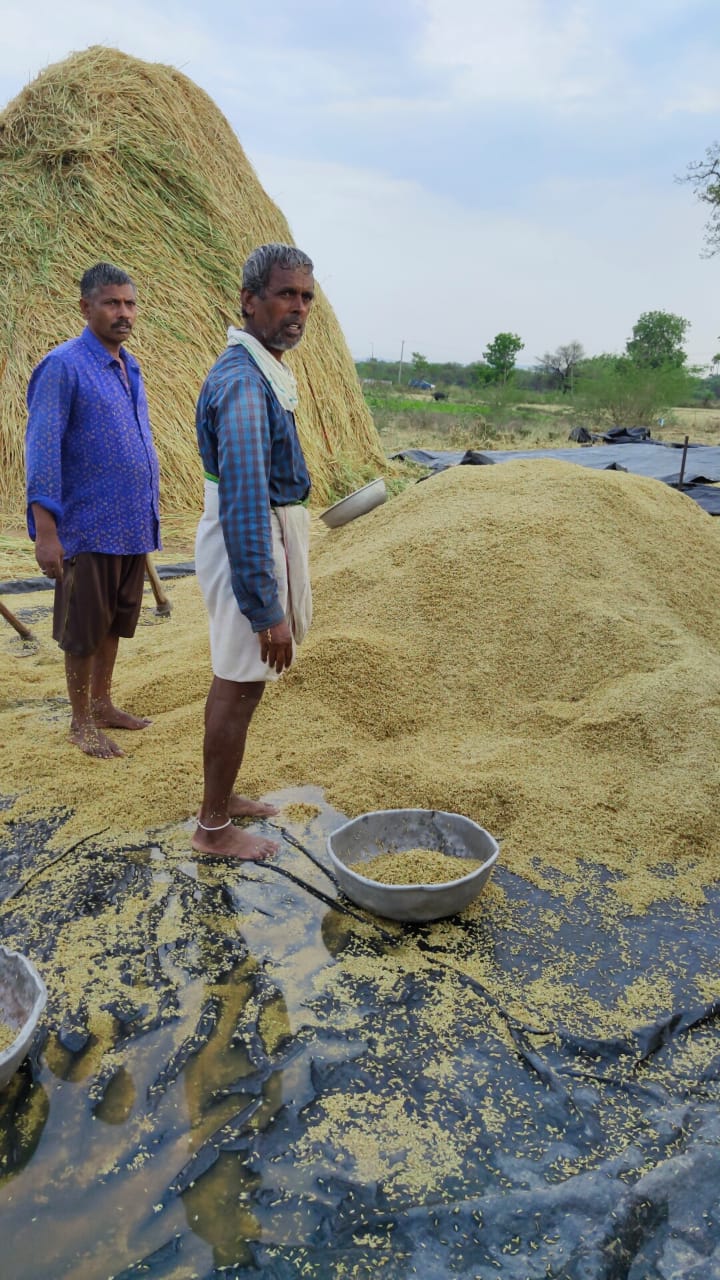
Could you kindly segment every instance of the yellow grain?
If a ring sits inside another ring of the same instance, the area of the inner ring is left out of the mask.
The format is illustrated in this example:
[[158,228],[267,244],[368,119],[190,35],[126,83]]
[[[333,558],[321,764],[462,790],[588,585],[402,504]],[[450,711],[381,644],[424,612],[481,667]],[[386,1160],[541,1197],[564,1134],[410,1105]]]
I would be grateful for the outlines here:
[[482,861],[444,854],[430,848],[414,848],[409,850],[383,852],[370,859],[350,864],[349,869],[371,880],[388,885],[444,884],[468,875],[482,865]]

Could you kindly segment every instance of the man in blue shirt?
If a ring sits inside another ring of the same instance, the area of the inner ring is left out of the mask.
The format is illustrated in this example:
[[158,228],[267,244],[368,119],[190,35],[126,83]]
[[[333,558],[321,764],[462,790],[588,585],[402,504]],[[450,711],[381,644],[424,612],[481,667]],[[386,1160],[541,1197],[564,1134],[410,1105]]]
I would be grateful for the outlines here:
[[301,341],[314,294],[312,261],[294,246],[271,244],[256,248],[244,265],[241,297],[244,329],[228,329],[228,346],[212,368],[201,390],[196,415],[198,443],[205,470],[205,508],[196,540],[196,573],[209,613],[213,680],[205,709],[204,794],[192,847],[205,854],[261,861],[275,851],[275,843],[232,826],[234,817],[263,816],[277,811],[233,792],[250,723],[268,680],[277,678],[290,665],[310,621],[311,603],[307,558],[309,477],[293,418],[298,392],[292,372],[282,362],[283,354]]
[[79,306],[87,324],[81,335],[52,350],[34,370],[29,381],[26,450],[28,528],[41,570],[55,582],[53,635],[65,653],[66,678],[72,713],[70,740],[88,755],[107,759],[125,754],[105,732],[106,728],[143,729],[150,721],[127,713],[114,706],[110,689],[120,638],[134,635],[142,599],[146,554],[159,546],[159,466],[151,434],[146,396],[139,365],[121,344],[131,334],[137,309],[135,284],[125,272],[108,263],[98,263],[83,274]]

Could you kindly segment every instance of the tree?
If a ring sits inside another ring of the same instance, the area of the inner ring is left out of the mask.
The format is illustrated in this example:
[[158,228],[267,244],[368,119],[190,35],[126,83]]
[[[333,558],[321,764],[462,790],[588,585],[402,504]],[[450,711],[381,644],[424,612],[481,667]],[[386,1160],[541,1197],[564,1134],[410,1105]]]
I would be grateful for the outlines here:
[[493,371],[493,380],[505,385],[513,374],[516,358],[520,351],[524,348],[524,344],[518,335],[510,332],[502,332],[496,335],[483,354],[485,362]]
[[412,352],[411,361],[414,373],[417,378],[427,377],[429,370],[429,363],[425,356],[418,352]]
[[579,341],[574,340],[568,344],[558,347],[554,353],[547,352],[539,361],[540,368],[555,378],[557,387],[565,394],[573,390],[576,371],[585,358],[584,348]]
[[690,322],[672,313],[658,310],[643,313],[633,327],[632,336],[626,343],[626,353],[635,365],[642,367],[659,368],[664,365],[680,368],[685,365],[686,357],[683,345]]
[[608,426],[653,426],[659,415],[692,396],[696,384],[692,376],[684,366],[667,363],[657,367],[637,363],[628,356],[601,355],[586,360],[583,364],[577,403],[581,405],[595,422]]
[[467,366],[471,381],[470,385],[474,385],[483,388],[493,381],[494,377],[494,371],[489,365],[482,361],[477,361]]
[[706,247],[703,256],[709,257],[720,251],[720,142],[716,141],[706,150],[704,160],[689,164],[686,176],[679,181],[689,182],[695,189],[695,194],[700,201],[710,206],[712,211],[705,230],[705,241]]

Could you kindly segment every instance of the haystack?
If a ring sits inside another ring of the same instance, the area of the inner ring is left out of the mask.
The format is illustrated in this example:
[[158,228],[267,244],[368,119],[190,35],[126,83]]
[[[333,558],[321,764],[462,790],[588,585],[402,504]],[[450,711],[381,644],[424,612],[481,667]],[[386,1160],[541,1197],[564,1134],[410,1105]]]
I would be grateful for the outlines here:
[[[240,266],[253,246],[270,241],[293,242],[287,221],[262,188],[227,120],[204,92],[172,67],[142,61],[97,45],[47,69],[12,101],[0,117],[0,236],[5,266],[0,287],[0,503],[7,512],[24,507],[23,452],[26,384],[32,368],[49,348],[79,332],[78,282],[83,270],[97,260],[110,260],[127,269],[137,282],[141,312],[132,346],[144,369],[162,470],[163,504],[167,511],[197,507],[201,489],[194,431],[194,406],[203,377],[224,345],[226,325],[238,322]],[[300,385],[299,427],[319,502],[347,489],[349,476],[368,478],[384,466],[382,451],[337,319],[320,289],[303,346],[290,357]],[[322,245],[303,244],[322,274]]]

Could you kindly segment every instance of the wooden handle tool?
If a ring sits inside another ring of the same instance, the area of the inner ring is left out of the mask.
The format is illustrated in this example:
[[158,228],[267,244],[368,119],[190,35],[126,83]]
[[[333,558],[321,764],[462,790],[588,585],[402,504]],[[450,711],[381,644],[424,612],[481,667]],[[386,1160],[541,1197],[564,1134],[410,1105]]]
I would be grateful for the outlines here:
[[149,555],[146,555],[146,573],[152,588],[156,603],[156,614],[164,616],[169,616],[172,610],[172,605],[164,592],[158,575],[154,565]]
[[0,616],[6,619],[21,637],[25,640],[33,639],[33,633],[4,605],[0,600]]

